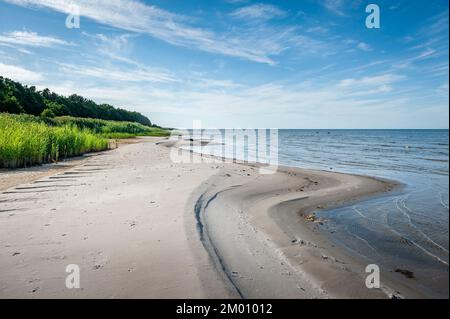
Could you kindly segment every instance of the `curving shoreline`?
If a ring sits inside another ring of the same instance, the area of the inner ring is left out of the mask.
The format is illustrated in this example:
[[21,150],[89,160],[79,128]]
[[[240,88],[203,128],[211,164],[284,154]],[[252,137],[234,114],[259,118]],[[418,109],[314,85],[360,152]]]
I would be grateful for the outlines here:
[[[317,224],[304,220],[308,213],[320,203],[322,207],[335,205],[353,200],[360,196],[368,196],[391,189],[392,184],[367,178],[337,174],[330,178],[327,173],[288,169],[273,176],[260,176],[251,181],[244,181],[249,177],[233,176],[234,168],[224,173],[232,176],[226,181],[215,175],[208,180],[211,187],[203,193],[196,203],[199,219],[202,223],[201,234],[211,255],[215,255],[219,267],[242,297],[247,298],[383,298],[394,292],[386,287],[384,291],[366,289],[365,284],[364,268],[358,269],[354,261],[344,257],[333,247],[326,245],[323,237],[316,231]],[[318,179],[318,183],[311,187],[306,179]],[[302,192],[296,191],[294,187],[304,187]],[[334,196],[330,196],[330,191],[337,191]],[[356,195],[354,187],[359,187]],[[347,288],[341,287],[344,282]],[[341,183],[342,178],[348,180]]]
[[347,205],[351,203],[399,189],[402,185],[396,182],[364,176],[286,167],[280,167],[276,173],[271,175],[258,175],[258,165],[247,165],[234,160],[232,165],[228,165],[217,175],[212,176],[206,183],[209,187],[201,186],[196,193],[194,208],[197,219],[199,236],[220,272],[239,297],[248,298],[361,298],[424,297],[412,286],[398,282],[382,270],[382,289],[368,289],[365,285],[365,268],[368,263],[336,246],[317,227],[324,222],[309,215],[315,211]]

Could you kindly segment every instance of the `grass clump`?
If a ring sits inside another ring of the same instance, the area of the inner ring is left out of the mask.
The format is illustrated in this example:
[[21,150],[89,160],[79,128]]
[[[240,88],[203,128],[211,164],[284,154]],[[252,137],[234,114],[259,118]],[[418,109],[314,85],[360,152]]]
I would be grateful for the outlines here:
[[62,158],[80,155],[88,152],[99,151],[108,149],[108,139],[94,134],[89,129],[81,129],[72,125],[50,126],[34,117],[26,115],[14,115],[0,114],[0,167],[9,168],[25,167],[33,165],[51,162],[55,162]]

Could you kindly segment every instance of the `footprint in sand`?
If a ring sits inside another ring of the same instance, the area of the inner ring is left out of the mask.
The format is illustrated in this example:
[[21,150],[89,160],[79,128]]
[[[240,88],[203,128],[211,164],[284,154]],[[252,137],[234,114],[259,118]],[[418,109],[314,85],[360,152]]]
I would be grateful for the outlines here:
[[36,293],[40,288],[41,287],[36,287],[32,289],[28,292],[31,293]]
[[[104,267],[108,262],[108,258],[104,257],[102,257],[103,253],[102,252],[98,252],[94,258],[94,266],[91,268],[94,270],[98,270]],[[92,256],[95,253],[91,253]]]

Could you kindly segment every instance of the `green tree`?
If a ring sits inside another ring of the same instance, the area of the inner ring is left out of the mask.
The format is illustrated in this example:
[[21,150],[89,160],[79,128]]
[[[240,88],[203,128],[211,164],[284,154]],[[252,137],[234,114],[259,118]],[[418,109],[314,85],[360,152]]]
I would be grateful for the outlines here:
[[38,116],[45,114],[48,116],[69,116],[110,120],[136,122],[148,126],[152,125],[149,119],[140,113],[128,111],[121,108],[116,108],[108,104],[98,104],[93,101],[78,95],[74,94],[68,97],[56,94],[48,89],[38,92],[34,86],[28,87],[21,84],[0,76],[0,112],[17,113],[25,113]]
[[2,100],[0,100],[0,112],[15,113],[20,114],[18,113],[23,113],[24,111],[22,107],[17,100],[15,96],[7,96]]
[[61,116],[68,115],[68,111],[66,106],[53,101],[45,100],[46,108],[44,111],[49,110],[56,116]]
[[48,109],[50,108],[46,109],[41,113],[42,118],[43,117],[47,117],[51,118],[55,117],[55,113],[51,110],[53,109]]

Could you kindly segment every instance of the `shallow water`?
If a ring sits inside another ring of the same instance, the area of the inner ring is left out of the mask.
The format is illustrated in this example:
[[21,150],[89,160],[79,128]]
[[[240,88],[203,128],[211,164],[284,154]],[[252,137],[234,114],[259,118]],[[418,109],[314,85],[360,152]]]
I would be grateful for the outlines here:
[[[387,178],[405,183],[405,188],[396,193],[368,200],[346,207],[317,213],[328,221],[322,229],[335,241],[347,249],[380,266],[382,277],[384,272],[416,286],[428,297],[448,297],[449,227],[449,130],[279,130],[278,135],[278,160],[281,165],[345,172]],[[214,145],[200,148],[195,146],[193,150],[216,155],[224,152],[227,158],[249,159],[249,150],[255,150],[256,146],[242,142],[242,147],[231,147],[232,143],[216,134],[212,137],[226,145]],[[394,270],[407,269],[414,273],[415,279],[406,279]]]

